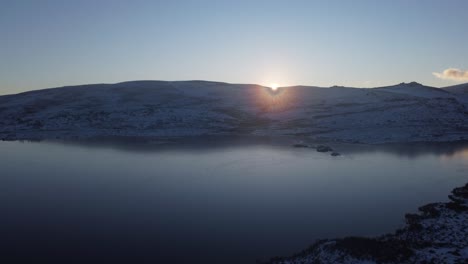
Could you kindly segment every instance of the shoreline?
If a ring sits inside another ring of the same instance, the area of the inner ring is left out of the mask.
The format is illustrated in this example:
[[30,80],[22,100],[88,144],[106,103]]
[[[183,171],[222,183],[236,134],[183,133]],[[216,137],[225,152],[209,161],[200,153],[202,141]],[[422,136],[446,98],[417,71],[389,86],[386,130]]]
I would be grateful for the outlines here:
[[380,139],[362,140],[353,140],[321,136],[309,136],[290,134],[281,134],[272,132],[271,134],[258,134],[254,133],[250,134],[219,133],[213,134],[183,134],[179,135],[175,134],[160,135],[138,131],[131,133],[121,133],[121,131],[107,130],[83,131],[71,131],[67,130],[49,131],[33,131],[11,132],[0,132],[0,141],[41,141],[60,140],[99,141],[97,140],[111,141],[115,140],[120,141],[136,141],[138,142],[164,140],[208,139],[212,138],[217,139],[257,139],[261,140],[278,139],[285,139],[294,140],[298,142],[332,143],[351,144],[375,145],[392,144],[410,144],[437,143],[468,143],[468,138],[461,138],[454,134],[446,135],[430,139],[426,138],[411,138],[395,140],[389,140],[384,138]]

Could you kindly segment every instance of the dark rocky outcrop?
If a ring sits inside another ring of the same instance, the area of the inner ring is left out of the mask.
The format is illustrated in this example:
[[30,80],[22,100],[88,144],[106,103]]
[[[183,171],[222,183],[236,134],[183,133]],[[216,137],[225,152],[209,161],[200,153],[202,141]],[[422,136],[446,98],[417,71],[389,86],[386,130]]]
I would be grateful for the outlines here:
[[455,188],[450,196],[451,201],[446,203],[433,203],[420,207],[418,214],[409,214],[405,216],[406,226],[394,233],[373,238],[361,237],[349,237],[338,239],[319,240],[307,249],[291,257],[277,257],[272,259],[267,263],[300,263],[304,264],[311,263],[315,264],[326,263],[433,263],[468,263],[468,183],[464,187]]
[[334,150],[329,146],[325,145],[318,145],[316,148],[317,152],[329,152]]

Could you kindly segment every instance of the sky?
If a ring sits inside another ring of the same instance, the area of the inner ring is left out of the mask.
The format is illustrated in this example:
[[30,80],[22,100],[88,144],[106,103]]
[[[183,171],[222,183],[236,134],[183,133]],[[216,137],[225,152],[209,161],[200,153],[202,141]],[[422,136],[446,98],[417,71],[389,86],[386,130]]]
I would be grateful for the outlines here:
[[468,33],[468,1],[464,0],[385,0],[263,1],[219,1],[96,0],[0,0],[0,94],[8,94],[43,88],[92,83],[112,83],[134,80],[208,80],[235,83],[278,84],[282,86],[296,85],[373,87],[415,81],[432,86],[439,87],[468,82]]

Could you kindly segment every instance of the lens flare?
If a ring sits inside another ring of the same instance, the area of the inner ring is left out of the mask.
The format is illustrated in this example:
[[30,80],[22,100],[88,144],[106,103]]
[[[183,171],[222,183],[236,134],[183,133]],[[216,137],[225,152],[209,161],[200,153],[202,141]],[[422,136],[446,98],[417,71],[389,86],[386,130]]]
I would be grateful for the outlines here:
[[280,85],[274,85],[270,84],[261,86],[253,86],[251,92],[253,106],[257,108],[260,112],[265,113],[271,113],[285,111],[294,107],[298,99],[295,89],[291,89],[279,86]]

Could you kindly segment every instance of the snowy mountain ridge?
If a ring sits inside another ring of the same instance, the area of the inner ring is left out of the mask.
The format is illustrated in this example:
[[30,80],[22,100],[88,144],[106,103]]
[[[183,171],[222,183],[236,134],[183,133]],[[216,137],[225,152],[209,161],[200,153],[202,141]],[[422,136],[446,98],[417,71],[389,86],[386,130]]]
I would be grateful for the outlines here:
[[444,88],[434,88],[415,83],[402,83],[398,85],[375,88],[363,88],[333,87],[327,88],[303,86],[282,87],[275,91],[259,85],[198,81],[133,81],[114,84],[95,84],[38,90],[12,95],[0,96],[0,138],[5,140],[26,139],[84,138],[120,136],[127,137],[171,137],[213,135],[295,136],[316,139],[367,143],[468,140],[468,84]]

